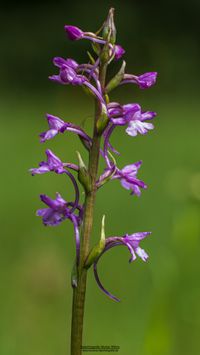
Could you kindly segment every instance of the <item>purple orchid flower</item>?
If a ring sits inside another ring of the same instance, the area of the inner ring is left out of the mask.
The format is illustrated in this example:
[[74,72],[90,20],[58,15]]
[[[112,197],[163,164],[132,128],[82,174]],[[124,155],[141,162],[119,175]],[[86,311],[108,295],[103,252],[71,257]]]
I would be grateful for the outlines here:
[[148,254],[139,246],[141,240],[142,240],[146,237],[152,233],[150,232],[141,232],[129,235],[127,234],[122,237],[110,237],[106,239],[105,246],[104,250],[101,253],[97,258],[93,264],[94,274],[96,281],[100,289],[110,298],[118,302],[121,300],[115,296],[105,289],[100,280],[98,275],[97,266],[98,262],[102,255],[110,249],[116,246],[123,245],[121,246],[126,246],[130,252],[131,256],[131,257],[128,262],[133,262],[136,258],[136,254],[144,261],[146,262],[148,258]]
[[145,89],[150,87],[154,85],[156,82],[157,76],[157,72],[150,72],[143,74],[137,77],[136,78],[137,83],[141,89]]
[[33,176],[37,174],[43,174],[48,172],[52,172],[52,171],[58,174],[62,174],[64,173],[68,175],[74,187],[75,193],[75,201],[72,207],[71,212],[72,212],[77,208],[79,201],[79,191],[78,186],[76,180],[72,174],[67,170],[63,167],[68,167],[78,171],[78,167],[73,164],[63,163],[62,162],[50,149],[47,149],[46,152],[47,157],[47,161],[46,162],[42,161],[43,162],[39,163],[39,168],[34,168],[30,169],[30,171]]
[[102,103],[104,103],[104,99],[101,92],[99,92],[97,88],[89,82],[88,78],[84,75],[78,73],[78,67],[74,68],[74,63],[68,62],[68,64],[64,63],[62,65],[60,61],[59,65],[55,64],[60,68],[60,72],[58,75],[54,75],[50,76],[49,77],[50,80],[58,83],[63,85],[67,85],[72,84],[70,85],[86,86],[92,93],[92,94],[96,96],[98,100]]
[[[108,125],[104,133],[104,147],[103,156],[106,162],[107,168],[111,169],[113,164],[108,155],[108,151],[109,149],[115,153],[119,154],[111,144],[110,142],[110,138],[116,126],[122,126],[127,125],[126,133],[131,136],[137,136],[138,133],[143,135],[154,128],[153,124],[145,121],[152,119],[156,116],[156,113],[151,111],[142,111],[140,105],[135,103],[123,105],[123,106],[116,102],[112,102],[107,105],[108,109],[108,116],[110,120]],[[146,185],[141,185],[144,189]]]
[[120,84],[133,83],[139,85],[139,86],[141,89],[145,89],[149,88],[155,84],[156,82],[157,76],[157,72],[148,72],[141,75],[137,76],[130,74],[124,74],[124,77]]
[[65,122],[58,117],[48,114],[46,114],[46,116],[49,126],[49,130],[46,131],[41,133],[40,135],[41,139],[40,142],[42,143],[52,138],[59,133],[64,126],[65,124]]
[[[88,87],[89,79],[93,78],[96,84],[97,88],[97,90],[101,95],[102,97],[102,92],[100,83],[98,79],[98,70],[97,70],[99,63],[99,58],[94,65],[90,64],[80,64],[80,66],[77,62],[70,58],[54,57],[53,60],[53,64],[60,69],[60,74],[49,77],[51,81],[52,80],[55,81],[64,85],[68,83],[72,83],[74,85],[81,85],[84,83]],[[72,77],[68,74],[73,73],[75,79],[70,82],[71,78]],[[66,76],[66,68],[68,68],[69,66],[73,70],[69,71],[68,69],[68,72]],[[92,87],[94,88],[90,88],[92,91],[96,88]],[[95,95],[98,95],[95,90]],[[88,76],[86,80],[86,75]],[[101,96],[101,100],[102,102],[102,98]],[[75,75],[74,73],[75,70]],[[66,79],[67,76],[67,81]],[[81,77],[81,82],[80,80]]]
[[64,165],[58,157],[49,149],[47,149],[46,152],[47,160],[46,162],[42,161],[43,162],[39,163],[39,168],[34,168],[30,169],[30,171],[33,176],[37,174],[43,174],[48,172],[53,171],[59,174],[63,174],[61,173],[65,172]]
[[131,190],[131,195],[135,195],[139,196],[141,195],[141,191],[140,188],[146,189],[147,187],[147,185],[142,181],[137,178],[137,173],[142,163],[142,161],[138,161],[138,162],[126,166],[121,170],[117,168],[115,174],[110,178],[113,180],[115,179],[119,179],[123,187],[128,190]]
[[94,70],[98,68],[99,60],[98,58],[97,62],[94,65],[90,64],[81,64],[79,65],[74,59],[70,58],[65,58],[67,59],[60,57],[54,57],[53,60],[53,64],[57,67],[61,69],[62,69],[63,66],[66,66],[71,68],[75,70],[77,73],[78,75],[78,71],[82,72],[85,71],[85,72],[90,74],[91,76],[91,71],[96,71]]
[[40,195],[41,201],[45,203],[48,207],[49,208],[41,209],[37,210],[36,214],[38,215],[36,216],[41,216],[45,225],[51,226],[55,226],[59,224],[64,220],[70,216],[70,209],[67,208],[67,202],[63,199],[59,193],[56,194],[56,198],[57,199],[53,200],[51,198],[44,194]]
[[78,226],[79,226],[82,219],[82,217],[80,214],[82,209],[80,206],[76,206],[76,210],[77,209],[79,214],[78,216],[74,213],[72,213],[72,209],[67,206],[71,205],[75,205],[72,203],[67,203],[62,197],[59,193],[56,193],[56,198],[57,199],[53,200],[51,198],[44,194],[40,195],[40,197],[41,201],[45,203],[48,207],[48,208],[41,209],[37,210],[36,215],[42,217],[43,223],[46,226],[56,226],[66,219],[68,219],[72,221],[74,227],[76,247],[76,261],[78,266],[79,261],[80,247],[80,241],[79,230]]
[[75,85],[83,85],[87,79],[84,75],[78,75],[75,69],[76,69],[72,63],[70,62],[66,63],[66,60],[63,64],[59,63],[59,66],[57,63],[56,66],[60,68],[60,72],[59,75],[55,75],[49,76],[49,79],[53,81],[57,82],[64,85],[70,84]]
[[78,135],[88,142],[89,145],[91,145],[91,139],[80,127],[69,122],[65,122],[59,118],[59,117],[48,114],[46,114],[46,116],[49,126],[50,129],[40,134],[41,139],[40,142],[43,143],[47,140],[51,139],[52,138],[59,133],[64,133],[65,131],[69,131],[74,133]]
[[128,104],[121,106],[117,103],[110,103],[109,106],[108,104],[109,108],[108,110],[110,119],[113,124],[121,126],[128,125],[128,128],[126,129],[126,133],[131,136],[135,136],[139,133],[141,134],[145,134],[149,131],[147,130],[152,130],[154,127],[152,123],[145,122],[145,120],[149,120],[154,118],[156,115],[156,113],[151,111],[144,111],[143,113],[139,104],[132,103],[134,104]]

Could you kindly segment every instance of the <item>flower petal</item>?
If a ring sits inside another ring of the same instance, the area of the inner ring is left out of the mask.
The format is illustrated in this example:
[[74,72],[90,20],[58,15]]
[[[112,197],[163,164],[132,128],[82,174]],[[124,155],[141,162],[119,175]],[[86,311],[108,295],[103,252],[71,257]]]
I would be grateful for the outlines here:
[[148,255],[144,250],[145,249],[143,249],[139,247],[138,246],[135,250],[135,251],[137,254],[142,260],[146,262],[149,256]]
[[47,131],[40,134],[39,136],[41,137],[40,142],[43,143],[47,140],[50,140],[51,139],[58,134],[58,130],[54,129],[49,129],[51,130],[47,130]]
[[126,130],[126,133],[131,136],[136,136],[138,132],[139,133],[143,135],[147,133],[149,131],[147,130],[152,130],[154,127],[152,123],[142,122],[138,120],[137,120],[129,122],[129,125]]

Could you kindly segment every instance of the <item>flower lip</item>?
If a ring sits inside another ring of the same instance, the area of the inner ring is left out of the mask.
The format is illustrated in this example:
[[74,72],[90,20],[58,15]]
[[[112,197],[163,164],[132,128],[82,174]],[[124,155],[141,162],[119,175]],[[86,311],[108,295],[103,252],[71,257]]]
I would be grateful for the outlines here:
[[143,122],[139,120],[134,120],[136,121],[131,121],[127,128],[126,129],[126,133],[130,136],[136,137],[138,133],[139,133],[143,135],[147,133],[148,131],[153,129],[154,127],[153,123]]

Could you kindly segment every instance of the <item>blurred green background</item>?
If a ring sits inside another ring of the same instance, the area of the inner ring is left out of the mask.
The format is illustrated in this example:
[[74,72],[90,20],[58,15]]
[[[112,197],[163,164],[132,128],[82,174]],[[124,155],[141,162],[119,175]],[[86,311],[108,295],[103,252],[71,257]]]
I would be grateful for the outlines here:
[[[70,323],[72,294],[70,284],[70,276],[74,255],[74,243],[71,224],[67,221],[56,228],[44,228],[40,219],[35,217],[35,210],[42,207],[38,197],[40,193],[47,193],[53,198],[57,190],[68,200],[74,195],[71,186],[64,176],[45,175],[32,178],[27,172],[30,167],[35,167],[44,157],[44,149],[51,148],[62,160],[76,162],[75,150],[83,149],[77,138],[71,134],[57,137],[44,145],[40,145],[37,135],[46,129],[44,114],[48,112],[79,124],[88,117],[86,128],[90,132],[93,112],[93,101],[84,95],[80,88],[62,87],[49,82],[47,76],[56,72],[50,60],[54,56],[73,57],[80,62],[87,61],[86,51],[90,42],[82,41],[74,43],[67,41],[63,28],[63,24],[74,24],[85,30],[95,31],[102,23],[110,6],[116,7],[116,23],[118,30],[118,42],[126,48],[127,71],[136,74],[157,70],[159,74],[157,86],[142,92],[135,86],[121,87],[113,92],[111,99],[126,103],[139,102],[145,110],[156,110],[159,114],[155,120],[155,130],[146,136],[130,137],[126,135],[123,128],[118,130],[113,137],[113,143],[122,154],[118,159],[119,167],[143,159],[143,165],[138,176],[149,185],[149,189],[143,192],[140,198],[132,197],[116,181],[107,185],[99,192],[96,205],[93,244],[98,239],[102,214],[106,214],[106,235],[120,235],[133,232],[151,230],[153,234],[141,244],[150,256],[148,264],[138,260],[130,265],[128,251],[124,248],[117,248],[106,254],[99,264],[100,279],[108,289],[123,300],[120,304],[114,303],[102,294],[95,283],[92,272],[89,273],[86,304],[84,345],[120,345],[119,355],[177,355],[200,354],[200,284],[199,280],[200,266],[199,259],[200,213],[200,176],[199,155],[200,141],[199,68],[200,50],[198,37],[200,2],[196,0],[186,1],[108,1],[92,2],[88,0],[72,2],[56,1],[7,2],[3,4],[0,16],[1,40],[0,72],[1,82],[0,92],[1,100],[0,110],[1,124],[0,136],[1,152],[1,186],[0,291],[0,355],[40,355],[69,354]],[[110,67],[111,73],[116,72],[120,64]]]

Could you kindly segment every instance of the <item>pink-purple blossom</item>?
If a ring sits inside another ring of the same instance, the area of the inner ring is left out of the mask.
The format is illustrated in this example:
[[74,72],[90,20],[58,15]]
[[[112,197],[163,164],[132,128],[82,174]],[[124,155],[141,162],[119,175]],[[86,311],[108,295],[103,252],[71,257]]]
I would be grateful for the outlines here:
[[131,194],[134,195],[140,196],[141,194],[141,188],[146,190],[147,186],[143,181],[142,181],[137,178],[137,174],[140,167],[141,167],[142,161],[138,161],[138,162],[126,166],[122,169],[121,170],[117,168],[115,174],[111,177],[112,180],[116,179],[120,180],[121,185],[126,189],[131,191]]
[[48,196],[43,194],[41,195],[40,196],[41,201],[45,203],[48,207],[46,208],[37,210],[37,216],[43,217],[42,218],[43,222],[45,225],[54,226],[60,224],[64,219],[69,218],[70,214],[70,210],[67,206],[67,202],[63,199],[59,193],[56,194],[56,198],[57,199],[53,200],[49,197]]
[[137,84],[140,88],[141,89],[147,89],[154,85],[156,82],[157,76],[157,72],[148,72],[138,76],[131,74],[124,74],[124,77],[121,83],[122,84],[132,83]]
[[136,255],[140,258],[145,262],[146,262],[148,258],[148,254],[140,247],[140,242],[149,235],[152,233],[150,232],[137,232],[139,233],[130,234],[132,235],[127,234],[122,237],[115,236],[106,238],[106,241],[104,249],[96,259],[93,266],[95,278],[100,289],[110,298],[118,302],[121,300],[115,296],[105,289],[99,278],[97,267],[99,260],[105,252],[116,246],[126,246],[131,254],[131,259],[130,257],[129,262],[133,262],[136,258]]
[[156,113],[152,111],[142,111],[141,107],[140,105],[135,103],[131,104],[127,104],[122,106],[120,104],[113,102],[115,103],[110,103],[108,106],[108,111],[110,119],[113,124],[117,126],[122,126],[127,125],[126,133],[131,136],[135,136],[139,133],[140,134],[146,134],[150,129],[151,131],[154,127],[153,123],[146,122],[146,120],[150,120],[154,118],[156,115]]
[[[72,59],[68,59],[66,60],[60,57],[56,57],[56,60],[54,57],[54,62],[55,66],[59,68],[59,74],[57,74],[49,76],[49,79],[54,82],[64,85],[83,86],[87,87],[90,91],[100,102],[104,104],[104,99],[102,95],[102,92],[100,88],[100,84],[94,72],[93,65],[91,68],[86,65],[79,65],[77,66],[75,61],[72,61]],[[97,87],[95,87],[93,83],[90,82],[91,77],[94,80]],[[81,74],[79,73],[84,72],[84,70],[87,75]]]
[[67,131],[72,132],[76,134],[81,137],[88,142],[89,146],[91,143],[91,138],[85,133],[83,129],[76,125],[72,123],[63,121],[63,120],[56,116],[48,114],[46,114],[47,122],[48,120],[49,129],[46,131],[41,133],[40,136],[41,137],[40,142],[43,143],[48,140],[53,138],[53,137],[59,133],[63,133]]
[[64,85],[70,84],[73,85],[83,85],[87,80],[87,78],[83,75],[77,74],[73,67],[72,67],[68,65],[64,64],[60,67],[60,71],[59,75],[53,75],[48,78],[52,81],[54,81]]
[[46,114],[46,117],[48,122],[49,128],[47,131],[43,132],[40,134],[41,140],[40,140],[42,143],[46,141],[47,140],[51,139],[60,132],[62,132],[62,128],[64,127],[65,123],[65,122],[58,117],[48,114]]
[[45,162],[43,161],[40,163],[38,168],[34,168],[30,169],[31,174],[34,175],[39,174],[43,174],[48,172],[53,171],[59,174],[64,172],[65,171],[64,166],[60,159],[49,149],[46,150],[47,161]]

